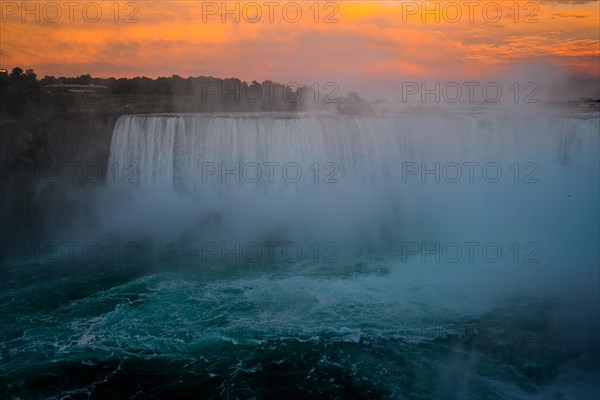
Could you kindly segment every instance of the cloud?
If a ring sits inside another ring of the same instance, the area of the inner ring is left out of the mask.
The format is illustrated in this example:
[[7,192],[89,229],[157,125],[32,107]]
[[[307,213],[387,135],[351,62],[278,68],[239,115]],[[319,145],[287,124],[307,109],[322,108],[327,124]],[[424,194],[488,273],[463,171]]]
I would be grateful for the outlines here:
[[98,24],[81,23],[65,24],[24,24],[13,20],[1,25],[2,63],[36,69],[39,74],[89,74],[104,76],[169,76],[173,74],[184,76],[212,75],[221,77],[234,76],[244,80],[298,81],[309,84],[336,79],[379,79],[395,77],[479,77],[495,73],[514,64],[541,60],[578,71],[598,75],[598,1],[545,1],[539,12],[537,23],[515,23],[513,14],[507,13],[496,24],[481,20],[471,23],[467,20],[456,23],[423,23],[419,17],[404,23],[395,2],[340,2],[339,24],[314,23],[310,11],[302,22],[293,24],[280,21],[275,23],[221,23],[219,17],[203,23],[201,6],[194,2],[140,2],[135,24],[114,23],[110,17]]
[[540,3],[548,3],[556,5],[581,5],[593,3],[598,3],[600,0],[540,0]]
[[590,13],[586,13],[564,12],[555,12],[557,13],[553,13],[551,18],[553,19],[562,18],[573,18],[580,19],[587,18],[592,16],[594,15]]

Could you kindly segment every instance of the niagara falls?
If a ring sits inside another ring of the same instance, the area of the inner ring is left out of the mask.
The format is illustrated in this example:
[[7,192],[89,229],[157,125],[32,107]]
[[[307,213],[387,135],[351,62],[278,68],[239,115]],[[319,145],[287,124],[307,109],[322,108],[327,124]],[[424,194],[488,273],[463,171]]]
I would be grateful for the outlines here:
[[117,1],[113,2],[17,2],[1,1],[0,30],[0,398],[10,399],[483,399],[600,400],[600,1],[577,1],[451,2],[444,1],[262,2]]

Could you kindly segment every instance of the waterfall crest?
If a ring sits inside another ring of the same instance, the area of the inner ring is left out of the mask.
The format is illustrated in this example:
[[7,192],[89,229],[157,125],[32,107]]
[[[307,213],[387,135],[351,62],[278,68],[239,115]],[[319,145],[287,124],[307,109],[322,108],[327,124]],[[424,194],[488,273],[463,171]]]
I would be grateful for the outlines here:
[[267,237],[283,237],[290,240],[334,240],[354,248],[379,246],[404,240],[428,240],[432,238],[483,235],[493,226],[521,225],[524,218],[534,223],[521,229],[541,235],[547,228],[545,221],[563,207],[589,207],[599,194],[589,187],[597,187],[598,167],[599,120],[597,114],[504,114],[498,111],[436,116],[355,117],[328,115],[123,115],[116,124],[111,145],[108,186],[136,193],[142,198],[161,197],[160,207],[138,207],[150,213],[153,218],[169,209],[165,225],[183,224],[190,230],[192,221],[206,231],[218,221],[221,232],[212,231],[210,236],[250,240]]

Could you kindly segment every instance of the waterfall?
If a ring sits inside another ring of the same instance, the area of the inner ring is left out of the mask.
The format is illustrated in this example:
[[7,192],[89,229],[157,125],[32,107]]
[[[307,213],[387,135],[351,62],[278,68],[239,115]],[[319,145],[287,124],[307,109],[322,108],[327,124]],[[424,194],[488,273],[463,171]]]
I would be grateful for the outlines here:
[[[322,240],[343,243],[349,248],[375,248],[405,240],[430,240],[434,238],[495,234],[510,235],[506,227],[514,226],[516,231],[547,237],[549,220],[568,225],[561,217],[560,209],[582,207],[588,212],[581,220],[598,216],[597,202],[599,123],[598,115],[548,112],[525,113],[480,110],[471,112],[426,116],[400,115],[385,117],[359,117],[328,115],[239,114],[225,115],[129,115],[120,117],[115,126],[110,152],[108,185],[113,189],[137,194],[135,202],[154,202],[152,208],[133,203],[120,217],[127,218],[141,210],[150,213],[143,218],[163,219],[164,229],[170,231],[179,224],[188,232],[197,228],[213,237],[243,240],[276,237],[291,240]],[[576,221],[572,229],[581,228],[582,221]]]

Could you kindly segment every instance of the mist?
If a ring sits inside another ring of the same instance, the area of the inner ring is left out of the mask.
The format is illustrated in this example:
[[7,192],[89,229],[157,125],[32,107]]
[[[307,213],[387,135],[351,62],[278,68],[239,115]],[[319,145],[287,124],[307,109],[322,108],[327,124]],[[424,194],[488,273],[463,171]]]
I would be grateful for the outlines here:
[[0,398],[318,399],[600,399],[600,87],[598,79],[598,9],[588,0],[533,2],[288,2],[275,8],[271,2],[132,2],[75,4],[2,2],[0,93]]

